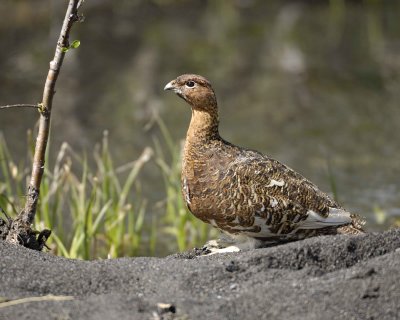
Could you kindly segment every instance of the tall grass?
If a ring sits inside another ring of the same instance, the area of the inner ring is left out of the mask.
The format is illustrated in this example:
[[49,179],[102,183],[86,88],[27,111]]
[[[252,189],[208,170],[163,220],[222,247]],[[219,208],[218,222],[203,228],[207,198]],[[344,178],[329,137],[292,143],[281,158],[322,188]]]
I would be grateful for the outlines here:
[[[55,254],[71,258],[80,258],[85,259],[115,257],[129,255],[135,255],[141,250],[147,251],[143,247],[142,238],[143,232],[149,232],[151,237],[155,236],[151,228],[147,229],[144,223],[144,215],[147,202],[141,197],[139,184],[137,178],[139,172],[152,156],[151,148],[146,148],[137,160],[120,167],[114,166],[108,147],[108,138],[105,132],[101,145],[94,148],[93,159],[95,164],[92,170],[88,164],[87,156],[76,154],[67,143],[63,144],[58,154],[53,169],[46,166],[41,187],[40,198],[34,227],[38,229],[48,228],[52,230],[52,235],[47,243]],[[23,207],[25,187],[30,167],[30,155],[27,161],[17,164],[10,155],[4,138],[0,135],[0,164],[2,180],[0,182],[0,206],[7,212],[15,214]]]

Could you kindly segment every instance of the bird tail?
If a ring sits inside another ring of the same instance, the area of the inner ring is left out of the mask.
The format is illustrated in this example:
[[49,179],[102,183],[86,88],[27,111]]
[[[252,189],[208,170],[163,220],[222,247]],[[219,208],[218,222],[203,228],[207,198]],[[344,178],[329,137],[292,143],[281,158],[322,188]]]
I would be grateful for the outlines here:
[[337,233],[340,234],[345,234],[356,235],[365,233],[365,229],[364,231],[363,226],[365,223],[365,219],[359,215],[357,214],[353,214],[353,212],[350,216],[352,220],[350,224],[345,225],[337,227]]

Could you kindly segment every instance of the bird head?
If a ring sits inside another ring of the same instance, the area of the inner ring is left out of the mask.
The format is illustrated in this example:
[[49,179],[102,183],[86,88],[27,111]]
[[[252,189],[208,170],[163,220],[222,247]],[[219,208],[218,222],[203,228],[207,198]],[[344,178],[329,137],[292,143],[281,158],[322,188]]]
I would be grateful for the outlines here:
[[205,78],[201,76],[197,75],[189,74],[184,74],[169,82],[164,88],[164,90],[170,90],[174,91],[177,95],[186,101],[193,109],[198,110],[204,111],[215,112],[217,108],[216,96],[210,82]]

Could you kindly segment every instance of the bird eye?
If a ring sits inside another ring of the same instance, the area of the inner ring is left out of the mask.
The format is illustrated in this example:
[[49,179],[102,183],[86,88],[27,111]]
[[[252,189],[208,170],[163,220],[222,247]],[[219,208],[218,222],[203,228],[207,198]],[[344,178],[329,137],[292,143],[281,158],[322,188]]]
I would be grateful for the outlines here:
[[186,86],[190,88],[194,87],[195,86],[195,82],[193,81],[188,81],[187,83],[186,81]]

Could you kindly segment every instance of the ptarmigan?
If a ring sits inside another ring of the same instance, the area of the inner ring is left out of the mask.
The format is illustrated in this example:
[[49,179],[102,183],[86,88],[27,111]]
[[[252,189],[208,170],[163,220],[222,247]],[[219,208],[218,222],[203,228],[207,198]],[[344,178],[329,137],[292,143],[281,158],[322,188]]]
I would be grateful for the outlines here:
[[190,74],[184,74],[168,83],[164,89],[173,91],[191,106],[192,115],[186,138],[183,156],[181,182],[183,196],[189,210],[198,218],[222,231],[224,235],[221,239],[208,242],[205,247],[213,252],[229,252],[261,246],[265,243],[275,243],[300,239],[316,235],[341,233],[354,234],[363,233],[362,226],[364,222],[359,216],[348,212],[304,177],[285,165],[258,152],[235,146],[220,137],[218,128],[219,122],[216,95],[209,81],[202,76]]

